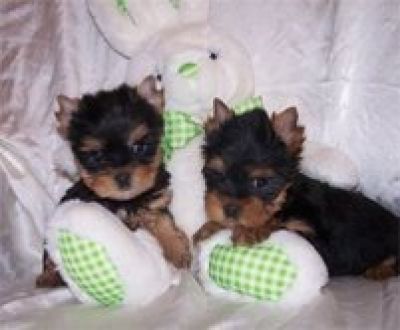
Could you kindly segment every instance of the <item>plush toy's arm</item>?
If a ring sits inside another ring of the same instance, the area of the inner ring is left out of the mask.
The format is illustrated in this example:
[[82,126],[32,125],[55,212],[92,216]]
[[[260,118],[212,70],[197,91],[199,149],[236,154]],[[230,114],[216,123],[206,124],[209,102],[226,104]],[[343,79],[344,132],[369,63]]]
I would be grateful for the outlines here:
[[76,200],[66,202],[57,207],[55,214],[49,223],[49,227],[46,234],[47,242],[47,250],[64,280],[77,298],[82,302],[93,304],[110,305],[128,304],[132,306],[143,306],[156,298],[172,285],[179,282],[180,274],[164,258],[159,244],[156,239],[145,230],[139,229],[133,232],[126,228],[115,215],[97,203],[86,203]]
[[196,258],[199,280],[205,290],[211,294],[238,301],[262,301],[274,306],[279,305],[285,307],[303,305],[319,294],[321,287],[326,284],[328,277],[327,269],[322,259],[316,251],[305,239],[294,233],[283,230],[272,233],[269,239],[250,247],[232,245],[230,230],[223,230],[197,245],[197,254]]

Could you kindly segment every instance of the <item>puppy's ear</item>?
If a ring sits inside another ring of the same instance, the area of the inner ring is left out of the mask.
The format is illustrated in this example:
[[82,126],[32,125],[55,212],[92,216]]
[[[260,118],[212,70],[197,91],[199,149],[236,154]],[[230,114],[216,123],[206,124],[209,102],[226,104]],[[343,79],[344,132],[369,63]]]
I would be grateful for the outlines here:
[[230,119],[234,116],[234,112],[231,110],[229,108],[223,101],[217,98],[215,98],[213,104],[213,117],[208,119],[206,123],[205,122],[205,127],[206,133],[209,133],[217,129],[224,123]]
[[292,155],[298,157],[302,149],[302,145],[305,139],[304,134],[304,127],[298,125],[298,115],[296,107],[290,107],[278,113],[273,113],[272,118],[272,123],[274,130],[276,133],[286,145],[289,151]]
[[163,111],[165,103],[164,93],[163,89],[159,90],[157,89],[156,82],[156,78],[152,76],[147,76],[137,87],[137,91],[140,96],[144,98],[160,113]]
[[59,110],[55,114],[58,124],[58,133],[66,139],[72,115],[72,114],[78,110],[79,98],[70,98],[62,95],[57,96],[57,101],[59,106]]

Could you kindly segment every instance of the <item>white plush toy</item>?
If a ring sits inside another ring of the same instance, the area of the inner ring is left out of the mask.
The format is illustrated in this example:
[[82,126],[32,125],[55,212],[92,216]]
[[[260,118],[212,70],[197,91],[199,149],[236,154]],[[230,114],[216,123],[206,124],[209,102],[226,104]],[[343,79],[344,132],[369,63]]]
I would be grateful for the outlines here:
[[87,0],[87,4],[91,15],[100,31],[111,46],[117,51],[129,58],[136,50],[146,42],[155,34],[164,29],[188,23],[205,21],[208,16],[208,12],[209,0]]
[[252,66],[248,53],[241,45],[225,33],[206,24],[192,24],[165,32],[154,50],[157,58],[156,65],[156,71],[160,76],[165,92],[165,135],[163,143],[167,168],[171,175],[171,184],[173,195],[171,206],[171,211],[178,226],[190,237],[206,222],[204,206],[204,193],[205,189],[202,174],[203,161],[202,152],[202,147],[204,136],[202,127],[210,112],[214,97],[220,97],[232,106],[241,104],[254,95],[254,82]]
[[112,213],[97,203],[86,203],[75,200],[64,203],[57,207],[56,211],[51,220],[46,235],[47,242],[46,249],[72,292],[82,303],[97,304],[108,306],[129,305],[133,307],[138,307],[148,304],[164,292],[172,285],[177,285],[180,281],[180,272],[164,260],[161,248],[155,238],[146,231],[141,229],[132,232]]
[[250,247],[242,246],[233,246],[230,239],[231,230],[224,230],[214,234],[211,238],[199,243],[197,255],[195,259],[199,264],[195,267],[200,270],[197,275],[200,282],[207,292],[220,297],[236,301],[262,301],[273,306],[291,307],[304,305],[317,296],[321,288],[328,282],[328,272],[325,264],[320,256],[310,243],[295,233],[283,230],[272,233],[268,239],[261,243]]
[[[170,28],[157,36],[153,54],[156,59],[156,74],[160,74],[166,95],[166,134],[163,142],[166,153],[167,166],[172,175],[173,200],[171,209],[178,225],[190,236],[197,231],[205,221],[203,198],[204,186],[201,170],[202,166],[201,147],[203,136],[201,126],[208,114],[214,97],[219,97],[240,112],[262,104],[260,98],[252,98],[254,85],[252,65],[247,52],[229,36],[205,24],[195,24]],[[58,206],[47,233],[48,250],[70,288],[80,301],[110,306],[124,304],[141,306],[154,300],[172,285],[179,283],[179,273],[165,261],[156,240],[146,232],[140,229],[133,233],[124,227],[113,214],[96,204],[73,201]],[[263,273],[249,266],[248,270],[264,284],[269,283],[262,293],[235,287],[218,275],[218,268],[210,265],[217,264],[215,256],[233,253],[228,260],[235,260],[237,251],[229,242],[229,233],[223,232],[201,244],[199,253],[201,281],[207,290],[216,294],[225,294],[236,299],[257,299],[287,302],[293,301],[302,287],[309,289],[309,297],[313,296],[326,281],[326,268],[318,255],[304,239],[288,232],[273,234],[261,249],[261,258],[267,258],[277,252],[288,266],[290,275],[282,287],[279,278],[272,281],[281,288],[277,291],[268,290],[272,274]],[[196,0],[165,1],[153,0],[146,1],[138,0],[87,0],[92,16],[108,41],[116,50],[129,57],[143,41],[164,27],[170,27],[185,21],[201,21],[207,16],[208,1]],[[183,120],[191,133],[180,140],[171,138],[177,131],[168,131],[170,125]],[[270,263],[259,266],[270,271]],[[211,268],[216,269],[211,276],[206,274]],[[307,283],[308,273],[315,275]],[[246,283],[246,274],[240,279]],[[253,254],[251,247],[246,253]],[[304,294],[299,301],[305,302]]]

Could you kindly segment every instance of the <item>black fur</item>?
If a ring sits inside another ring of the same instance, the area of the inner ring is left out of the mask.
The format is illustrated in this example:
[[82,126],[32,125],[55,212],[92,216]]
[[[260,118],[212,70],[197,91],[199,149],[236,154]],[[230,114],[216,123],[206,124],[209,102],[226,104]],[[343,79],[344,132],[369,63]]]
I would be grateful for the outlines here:
[[[283,224],[291,218],[301,219],[314,229],[316,235],[305,235],[321,255],[326,263],[331,276],[344,275],[358,275],[363,273],[370,267],[378,264],[388,257],[395,256],[398,260],[399,246],[400,219],[375,202],[360,193],[333,187],[326,183],[311,178],[301,174],[298,168],[299,159],[289,153],[287,148],[274,131],[270,120],[263,109],[257,109],[251,112],[235,116],[207,135],[204,150],[205,158],[209,159],[216,156],[223,158],[226,170],[222,173],[204,168],[207,189],[216,190],[224,194],[238,198],[256,196],[265,200],[272,200],[281,190],[284,185],[290,184],[287,193],[287,198],[277,216]],[[266,165],[273,168],[276,174],[272,177],[267,177],[259,188],[255,189],[244,168],[249,165]]]
[[[286,151],[284,144],[274,133],[271,124],[263,110],[259,109],[250,112],[242,116],[236,116],[224,124],[221,129],[207,134],[204,149],[205,159],[217,156],[222,158],[227,169],[223,176],[220,172],[211,171],[205,167],[204,171],[207,187],[235,197],[244,197],[250,195],[255,195],[265,200],[273,199],[285,183],[293,177],[297,170],[297,160],[289,155]],[[261,189],[255,189],[244,167],[253,165],[260,165],[275,168],[276,176],[268,178],[269,182]]]
[[[163,128],[162,116],[143,98],[137,92],[135,88],[130,88],[125,84],[112,91],[101,91],[94,95],[86,95],[80,100],[78,110],[73,114],[67,136],[74,154],[78,161],[90,172],[95,172],[106,167],[115,168],[130,164],[146,164],[153,159],[157,146],[161,139]],[[126,143],[132,128],[144,123],[152,129],[141,143],[141,150],[133,154],[130,146]],[[89,137],[105,142],[105,147],[99,152],[81,152],[80,147],[84,137]]]

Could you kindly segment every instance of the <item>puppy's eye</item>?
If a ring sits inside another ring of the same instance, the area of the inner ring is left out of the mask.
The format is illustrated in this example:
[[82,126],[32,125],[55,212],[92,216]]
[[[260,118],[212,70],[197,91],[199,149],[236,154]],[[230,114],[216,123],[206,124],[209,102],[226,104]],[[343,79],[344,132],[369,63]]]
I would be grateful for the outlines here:
[[225,180],[225,176],[224,173],[218,171],[213,169],[208,168],[204,168],[203,173],[206,179],[213,182],[218,183],[216,182],[221,182]]
[[89,150],[91,151],[86,151],[82,154],[83,156],[84,162],[87,168],[93,170],[97,168],[102,160],[104,159],[104,155],[102,151],[100,150]]
[[151,144],[135,143],[133,144],[128,145],[129,150],[132,155],[139,156],[146,155],[150,152],[151,148]]
[[251,178],[250,182],[252,187],[253,188],[258,190],[263,189],[267,187],[271,184],[271,181],[272,179],[268,177],[258,177],[254,178]]

